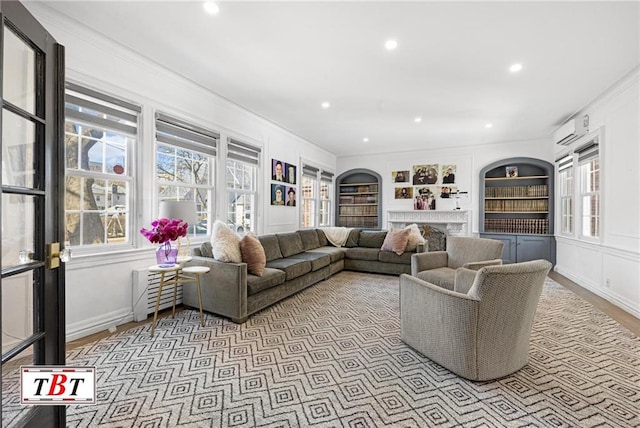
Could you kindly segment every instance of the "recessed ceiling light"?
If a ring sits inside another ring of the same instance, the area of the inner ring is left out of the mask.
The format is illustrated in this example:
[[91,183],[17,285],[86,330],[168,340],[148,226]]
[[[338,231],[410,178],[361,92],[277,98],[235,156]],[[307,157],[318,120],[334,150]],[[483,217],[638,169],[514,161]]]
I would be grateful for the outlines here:
[[330,103],[326,101],[321,103],[321,107],[324,109],[328,109],[330,107]]
[[213,15],[217,15],[219,12],[219,7],[217,4],[212,1],[205,1],[203,5],[205,11],[209,14]]
[[363,138],[363,142],[369,142],[369,138],[365,137]]
[[485,126],[485,128],[489,129],[493,127],[493,124],[491,123],[486,123]]
[[510,72],[515,73],[521,71],[523,67],[521,63],[515,63],[510,66],[509,69]]
[[420,117],[415,117],[414,120],[415,123],[419,123],[422,122],[422,118]]
[[385,42],[385,45],[384,45],[387,50],[393,50],[397,48],[398,44],[399,43],[395,40],[391,39]]

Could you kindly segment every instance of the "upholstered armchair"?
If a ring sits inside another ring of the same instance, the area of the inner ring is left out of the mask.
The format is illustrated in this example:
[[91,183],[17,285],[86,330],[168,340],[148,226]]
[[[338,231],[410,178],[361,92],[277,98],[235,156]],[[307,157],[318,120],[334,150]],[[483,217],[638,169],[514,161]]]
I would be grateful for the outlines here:
[[465,237],[447,237],[447,251],[432,251],[413,255],[411,259],[411,275],[450,290],[453,290],[455,272],[457,268],[462,267],[473,270],[477,270],[485,266],[502,264],[502,253],[504,244],[500,241],[489,239]]
[[405,343],[440,365],[465,378],[478,381],[490,380],[506,376],[522,368],[528,361],[530,335],[536,309],[546,276],[552,264],[544,259],[529,262],[483,267],[478,272],[459,267],[455,276],[455,291],[443,288],[406,274],[400,275],[400,298],[401,338]]

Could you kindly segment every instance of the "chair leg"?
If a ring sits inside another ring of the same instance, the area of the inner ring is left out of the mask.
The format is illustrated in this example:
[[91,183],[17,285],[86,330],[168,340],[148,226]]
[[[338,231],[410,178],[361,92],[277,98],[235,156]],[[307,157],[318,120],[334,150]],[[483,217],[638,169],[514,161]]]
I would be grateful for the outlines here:
[[203,327],[205,326],[204,321],[203,314],[203,310],[201,294],[200,279],[200,274],[196,274],[196,282],[198,297],[199,304],[200,316],[201,326]]
[[165,272],[161,272],[161,276],[160,280],[158,293],[155,308],[154,315],[151,332],[151,338],[152,336],[153,338],[156,325],[158,312],[159,308],[160,299],[161,299],[162,288],[164,284],[165,276]]

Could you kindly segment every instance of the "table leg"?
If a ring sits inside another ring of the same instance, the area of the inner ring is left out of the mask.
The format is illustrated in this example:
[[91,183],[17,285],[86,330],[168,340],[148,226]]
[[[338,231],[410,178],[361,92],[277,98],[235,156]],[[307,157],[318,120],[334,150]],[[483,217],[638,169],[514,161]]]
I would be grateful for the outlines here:
[[200,279],[200,274],[196,274],[196,281],[198,297],[199,302],[200,316],[201,326],[203,327],[205,326],[203,316],[203,311],[201,294]]
[[151,332],[151,338],[152,336],[153,338],[156,325],[158,312],[159,308],[160,299],[161,299],[162,288],[164,284],[165,276],[165,272],[161,272],[161,276],[160,280],[159,287],[156,304],[154,314],[153,322]]
[[177,288],[179,283],[180,269],[177,269],[175,272],[174,282],[173,297],[173,299],[172,318],[175,318],[175,310],[177,294]]

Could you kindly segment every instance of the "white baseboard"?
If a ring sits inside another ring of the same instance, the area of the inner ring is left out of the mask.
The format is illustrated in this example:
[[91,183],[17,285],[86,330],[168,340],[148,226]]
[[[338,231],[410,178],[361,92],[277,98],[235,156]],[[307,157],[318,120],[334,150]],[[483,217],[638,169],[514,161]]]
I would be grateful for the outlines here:
[[87,319],[76,323],[66,325],[66,340],[67,342],[78,339],[107,330],[112,327],[133,321],[133,313],[131,308],[125,308],[120,310],[111,312],[100,316]]

